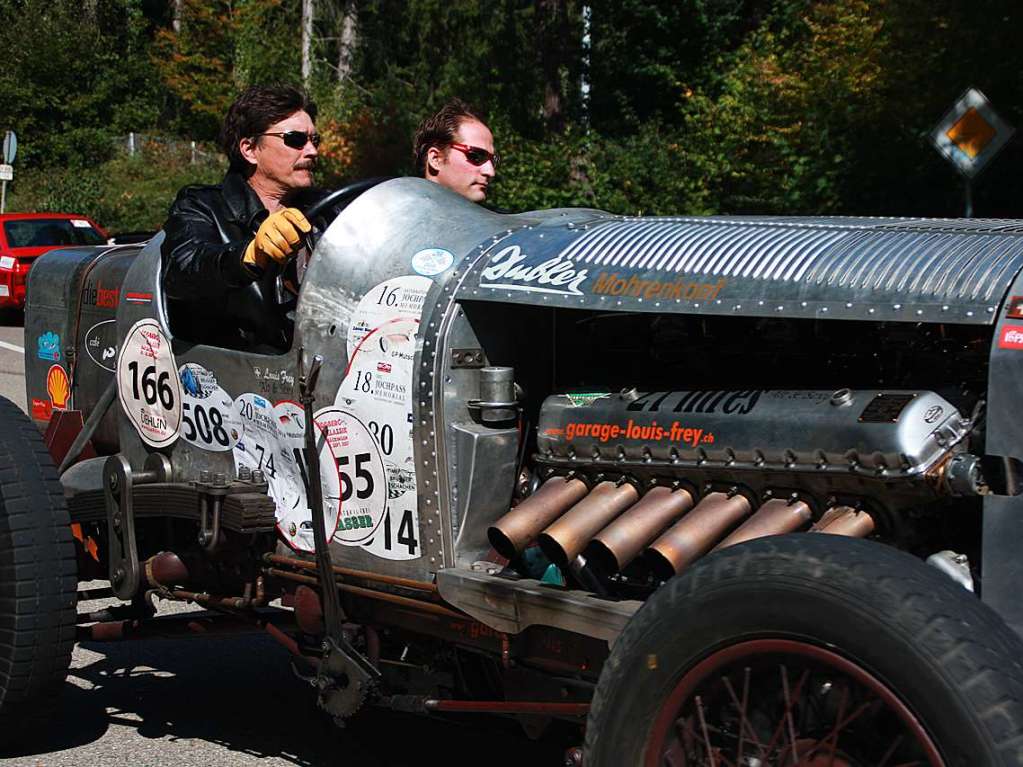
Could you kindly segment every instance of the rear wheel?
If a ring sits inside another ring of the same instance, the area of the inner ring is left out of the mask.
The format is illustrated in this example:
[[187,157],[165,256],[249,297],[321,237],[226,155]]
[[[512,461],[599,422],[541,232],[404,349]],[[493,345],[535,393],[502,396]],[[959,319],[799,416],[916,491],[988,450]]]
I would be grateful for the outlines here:
[[648,767],[704,767],[938,767],[1023,764],[1023,644],[1000,618],[952,581],[908,555],[876,543],[807,534],[758,540],[709,556],[653,595],[623,632],[602,672],[587,725],[585,759],[587,767],[638,764]]
[[8,745],[40,723],[50,710],[66,676],[74,641],[76,617],[76,562],[67,509],[58,476],[40,434],[30,420],[10,401],[0,397],[0,746]]

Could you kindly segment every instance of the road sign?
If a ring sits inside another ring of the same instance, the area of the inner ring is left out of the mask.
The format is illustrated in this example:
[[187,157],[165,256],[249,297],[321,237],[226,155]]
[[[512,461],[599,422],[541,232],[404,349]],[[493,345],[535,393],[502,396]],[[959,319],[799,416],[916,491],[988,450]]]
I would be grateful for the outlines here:
[[961,174],[969,180],[977,176],[1014,135],[1014,128],[998,115],[982,92],[975,88],[969,88],[960,97],[931,132],[931,139],[937,150],[951,162]]
[[0,164],[0,181],[9,181],[13,180],[13,166],[9,164]]
[[17,148],[17,138],[14,131],[8,130],[5,134],[3,142],[3,163],[7,165],[13,164],[16,156]]

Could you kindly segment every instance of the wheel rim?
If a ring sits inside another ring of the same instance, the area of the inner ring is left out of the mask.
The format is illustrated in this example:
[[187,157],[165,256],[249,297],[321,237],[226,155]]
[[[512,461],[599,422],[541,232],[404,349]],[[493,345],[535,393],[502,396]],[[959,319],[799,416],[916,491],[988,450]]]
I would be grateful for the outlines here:
[[716,651],[684,674],[657,712],[645,751],[644,767],[906,767],[943,767],[944,762],[921,722],[889,687],[861,666],[831,651],[803,641],[766,639],[743,642]]

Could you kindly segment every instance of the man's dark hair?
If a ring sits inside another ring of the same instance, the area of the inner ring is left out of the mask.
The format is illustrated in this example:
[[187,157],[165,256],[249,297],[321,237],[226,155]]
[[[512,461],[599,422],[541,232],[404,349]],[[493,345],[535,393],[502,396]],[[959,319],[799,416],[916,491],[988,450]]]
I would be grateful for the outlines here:
[[243,138],[250,138],[258,143],[260,134],[264,133],[273,124],[299,111],[306,111],[315,122],[317,111],[316,105],[303,90],[290,85],[276,84],[251,86],[241,93],[229,108],[220,132],[219,140],[222,148],[228,158],[231,169],[249,175],[254,171],[254,166],[243,158],[240,152],[239,143]]
[[427,152],[432,147],[444,147],[453,142],[462,121],[474,120],[486,124],[481,114],[460,99],[452,98],[436,113],[422,122],[416,132],[413,145],[413,152],[417,176],[425,177],[427,164]]

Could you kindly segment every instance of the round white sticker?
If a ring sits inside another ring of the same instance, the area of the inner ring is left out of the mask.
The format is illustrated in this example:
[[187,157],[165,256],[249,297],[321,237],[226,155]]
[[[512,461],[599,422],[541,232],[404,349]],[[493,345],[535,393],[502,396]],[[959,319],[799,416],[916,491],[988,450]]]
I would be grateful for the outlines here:
[[406,325],[411,322],[417,325],[426,295],[433,281],[425,277],[407,275],[383,282],[370,289],[360,301],[352,317],[347,343],[348,357],[352,358],[356,350],[370,335],[378,343],[386,343],[386,337],[397,334],[407,336],[407,331],[392,327],[399,323]]
[[333,540],[346,545],[360,545],[370,540],[383,520],[388,498],[388,479],[384,464],[375,440],[368,427],[353,414],[337,407],[328,407],[316,413],[316,422],[323,429],[335,460],[340,481],[340,519]]
[[[304,412],[300,405],[286,401],[273,406],[261,395],[246,393],[235,399],[235,412],[244,426],[242,438],[234,448],[235,464],[264,471],[269,485],[269,493],[276,503],[278,525],[286,543],[298,550],[309,552],[315,551],[311,512],[308,501],[308,458],[304,440]],[[325,438],[321,436],[318,452],[321,486],[324,504],[325,529],[328,540],[337,527],[341,493],[337,466]]]
[[177,438],[182,416],[182,395],[175,362],[169,340],[163,333],[158,323],[152,319],[143,319],[134,324],[127,334],[117,359],[118,394],[122,406],[142,440],[153,447],[162,447],[170,444]]
[[413,442],[412,390],[415,354],[424,299],[433,282],[427,278],[408,275],[382,282],[366,292],[353,314],[348,341],[349,363],[335,399],[335,405],[354,415],[367,427],[384,465],[388,501],[376,533],[362,544],[368,552],[387,559],[406,560],[422,556],[417,507],[418,501]]
[[441,248],[428,248],[417,252],[412,256],[411,265],[418,274],[429,277],[439,274],[450,268],[454,260],[453,254],[448,250]]
[[182,391],[182,436],[186,441],[203,449],[218,452],[230,450],[238,443],[244,426],[235,411],[233,400],[219,385],[214,374],[197,363],[185,363],[178,370]]

